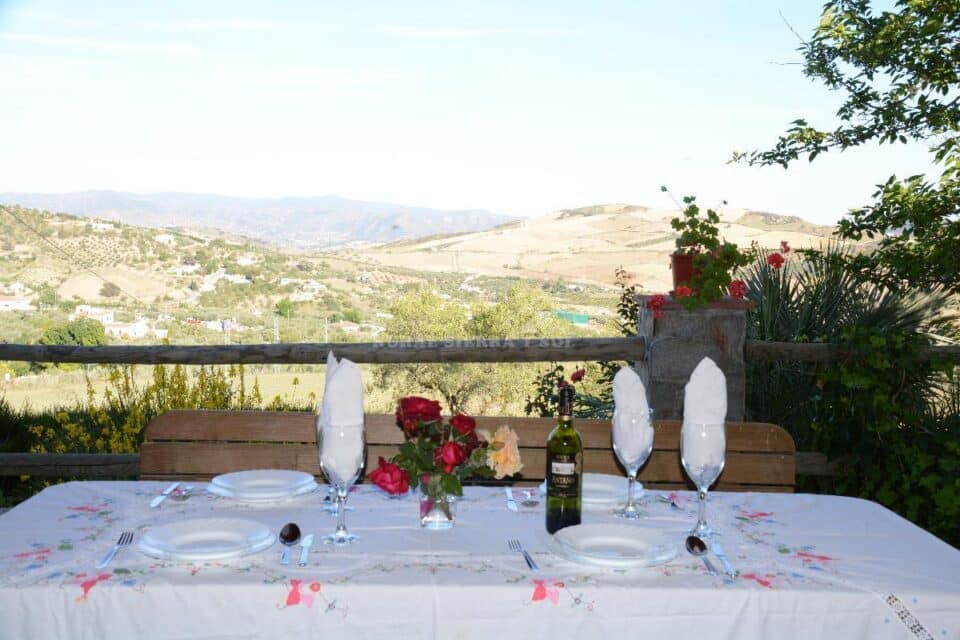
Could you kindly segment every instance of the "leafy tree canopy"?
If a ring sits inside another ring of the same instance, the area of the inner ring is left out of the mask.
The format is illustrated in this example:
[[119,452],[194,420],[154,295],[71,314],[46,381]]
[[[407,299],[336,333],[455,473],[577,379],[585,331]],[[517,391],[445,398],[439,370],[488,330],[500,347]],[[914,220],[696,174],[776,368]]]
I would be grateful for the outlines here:
[[56,325],[47,329],[39,340],[39,344],[50,345],[56,345],[99,346],[107,343],[104,327],[99,321],[87,318],[82,318],[64,324]]
[[839,224],[839,236],[857,241],[865,237],[878,241],[874,252],[853,256],[847,264],[863,279],[894,286],[906,283],[920,287],[943,286],[960,294],[960,83],[960,0],[898,0],[891,11],[875,11],[868,0],[831,0],[825,4],[820,22],[811,39],[801,45],[804,73],[844,96],[837,114],[840,124],[831,130],[817,128],[798,118],[770,150],[734,154],[734,159],[753,165],[788,165],[804,155],[811,161],[822,153],[855,147],[868,143],[906,143],[914,141],[928,143],[932,162],[942,170],[938,179],[917,174],[903,179],[891,176],[878,186],[873,203],[851,211]]

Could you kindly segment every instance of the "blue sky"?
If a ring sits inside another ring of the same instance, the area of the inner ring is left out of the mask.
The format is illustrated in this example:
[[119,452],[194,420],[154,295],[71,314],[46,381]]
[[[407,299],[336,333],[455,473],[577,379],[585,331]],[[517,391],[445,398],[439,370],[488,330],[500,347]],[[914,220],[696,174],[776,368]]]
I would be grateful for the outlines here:
[[867,201],[874,185],[893,172],[903,175],[928,169],[924,149],[899,146],[858,150],[797,164],[788,171],[726,165],[732,151],[770,144],[796,116],[829,124],[839,99],[801,74],[797,40],[784,21],[806,36],[819,18],[820,2],[752,0],[669,2],[638,1],[462,2],[365,1],[253,2],[6,1],[0,0],[0,191],[169,190],[262,196],[339,194],[348,197],[439,207],[483,208],[514,215],[535,215],[559,208],[610,202],[670,206],[657,187],[667,183],[676,194],[697,194],[701,201],[798,215],[822,223],[833,223],[850,207]]

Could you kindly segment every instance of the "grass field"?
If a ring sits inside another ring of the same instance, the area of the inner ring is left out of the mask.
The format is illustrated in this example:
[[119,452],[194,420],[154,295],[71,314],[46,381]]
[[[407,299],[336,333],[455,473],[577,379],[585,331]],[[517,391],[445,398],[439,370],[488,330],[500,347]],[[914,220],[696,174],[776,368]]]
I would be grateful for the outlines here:
[[[29,408],[36,411],[73,404],[86,399],[87,387],[83,371],[60,374],[47,374],[17,378],[10,382],[0,384],[0,397],[5,397],[13,408]],[[261,370],[247,373],[248,390],[252,388],[254,380],[258,381],[264,402],[269,403],[277,394],[290,403],[303,404],[312,391],[318,399],[322,396],[324,375],[321,367],[313,371],[300,367],[295,371],[267,367]],[[371,388],[368,372],[364,371],[366,390],[365,404],[369,412],[388,413],[393,410],[395,399],[387,391]],[[105,371],[96,369],[89,372],[90,379],[99,399],[106,385]],[[136,379],[139,386],[146,386],[151,375],[151,368],[144,366],[136,369]]]

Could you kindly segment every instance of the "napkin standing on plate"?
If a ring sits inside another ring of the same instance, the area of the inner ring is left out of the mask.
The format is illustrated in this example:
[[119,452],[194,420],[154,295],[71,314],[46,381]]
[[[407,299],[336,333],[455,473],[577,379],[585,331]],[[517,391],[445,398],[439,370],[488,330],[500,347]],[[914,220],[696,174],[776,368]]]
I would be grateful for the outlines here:
[[684,456],[698,467],[719,464],[723,457],[724,452],[718,446],[707,446],[706,437],[693,428],[697,425],[724,425],[727,412],[727,392],[725,375],[709,357],[704,357],[693,372],[685,388],[682,438],[686,446]]
[[364,453],[363,440],[363,386],[359,366],[345,358],[338,362],[331,352],[328,357],[323,400],[317,422],[318,429],[323,429],[323,448],[321,452],[321,461],[331,482],[348,481],[361,467]]
[[[613,383],[613,394],[615,406],[613,425],[613,435],[614,441],[626,460],[637,460],[653,446],[654,432],[645,389],[640,378],[631,367],[622,367],[615,376]],[[625,419],[629,414],[638,416],[637,421]]]

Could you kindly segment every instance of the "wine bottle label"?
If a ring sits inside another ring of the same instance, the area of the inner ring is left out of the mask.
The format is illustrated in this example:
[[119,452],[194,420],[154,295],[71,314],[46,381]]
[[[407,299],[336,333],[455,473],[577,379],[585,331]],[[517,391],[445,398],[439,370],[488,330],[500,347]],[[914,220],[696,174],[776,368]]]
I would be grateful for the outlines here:
[[548,495],[565,498],[575,498],[579,496],[579,475],[577,471],[579,467],[579,454],[552,454],[550,460],[548,481]]
[[554,460],[552,464],[552,473],[555,475],[574,475],[576,468],[575,463],[567,462],[559,462]]

